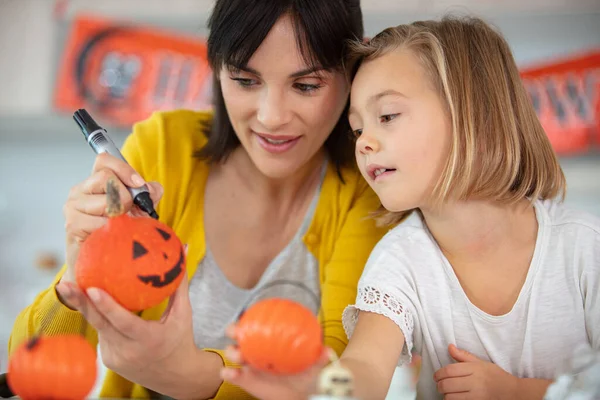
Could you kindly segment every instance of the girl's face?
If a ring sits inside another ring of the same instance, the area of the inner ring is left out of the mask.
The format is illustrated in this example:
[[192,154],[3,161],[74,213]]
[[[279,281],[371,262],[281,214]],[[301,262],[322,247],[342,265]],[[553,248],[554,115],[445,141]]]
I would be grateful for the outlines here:
[[430,204],[430,196],[449,154],[451,139],[451,123],[442,101],[436,92],[424,69],[412,51],[403,49],[391,51],[380,57],[362,64],[355,77],[351,91],[351,105],[349,119],[352,129],[357,137],[356,158],[362,174],[377,194],[386,210],[397,212],[426,207]]
[[273,27],[244,69],[236,70],[224,65],[219,75],[226,108],[233,127],[242,145],[257,168],[266,176],[279,179],[288,177],[314,159],[338,121],[348,99],[349,88],[342,73],[311,69],[304,61],[297,47],[297,42],[292,22],[289,17],[282,17]]

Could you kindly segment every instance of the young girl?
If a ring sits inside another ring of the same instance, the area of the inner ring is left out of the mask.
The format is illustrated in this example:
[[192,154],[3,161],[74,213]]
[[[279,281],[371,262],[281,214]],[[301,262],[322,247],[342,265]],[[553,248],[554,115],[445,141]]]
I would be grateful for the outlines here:
[[[409,362],[413,351],[423,356],[417,391],[418,399],[541,399],[551,381],[565,368],[575,347],[584,343],[600,349],[600,219],[587,214],[566,209],[558,200],[565,195],[565,177],[527,95],[506,41],[482,20],[446,18],[438,22],[428,21],[386,29],[367,44],[355,44],[353,61],[355,73],[351,94],[350,123],[357,139],[356,158],[363,175],[376,192],[386,210],[380,217],[387,223],[400,223],[380,241],[371,254],[359,283],[356,303],[344,311],[343,322],[350,341],[340,361],[354,374],[357,398],[384,399],[396,366]],[[264,399],[306,397],[313,381],[320,366],[299,377],[276,379],[247,369],[223,371],[226,378]],[[230,351],[239,361],[238,352]]]

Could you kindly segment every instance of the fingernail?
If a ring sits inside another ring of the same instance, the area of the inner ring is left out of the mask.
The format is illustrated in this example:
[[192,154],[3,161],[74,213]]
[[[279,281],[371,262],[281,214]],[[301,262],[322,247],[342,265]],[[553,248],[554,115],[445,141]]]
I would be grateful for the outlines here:
[[88,288],[86,292],[89,298],[95,303],[100,301],[100,297],[101,297],[99,290],[96,288]]
[[236,371],[232,369],[228,368],[223,368],[220,373],[221,378],[225,380],[230,380],[234,379],[236,375]]
[[137,186],[135,187],[140,187],[144,185],[145,183],[144,179],[139,175],[137,174],[133,174],[131,179],[132,179],[133,184]]
[[72,289],[66,284],[61,282],[56,285],[56,290],[65,298],[72,296]]
[[230,347],[229,347],[225,349],[225,354],[227,358],[232,359],[237,358],[238,354],[238,352],[232,348]]

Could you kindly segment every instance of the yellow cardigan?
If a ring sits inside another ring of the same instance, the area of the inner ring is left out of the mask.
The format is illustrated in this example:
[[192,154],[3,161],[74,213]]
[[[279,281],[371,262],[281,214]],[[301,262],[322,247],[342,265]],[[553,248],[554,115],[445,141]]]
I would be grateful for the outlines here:
[[[377,209],[380,203],[356,169],[345,168],[342,173],[345,183],[340,181],[334,166],[330,163],[327,169],[314,217],[303,241],[319,262],[322,299],[321,319],[325,343],[340,354],[348,343],[341,321],[341,315],[344,308],[355,301],[357,283],[370,251],[386,231],[376,227],[374,221],[368,217],[368,213]],[[205,239],[203,211],[204,190],[210,164],[191,156],[207,142],[200,130],[203,125],[210,122],[212,113],[179,110],[154,113],[150,118],[135,125],[132,134],[127,138],[122,151],[125,158],[147,181],[159,181],[164,187],[164,194],[157,208],[161,221],[171,226],[183,242],[188,244],[187,274],[190,280],[205,254]],[[8,346],[9,354],[44,323],[47,334],[74,333],[79,331],[82,321],[82,315],[62,305],[53,313],[52,321],[43,322],[58,300],[54,287],[64,272],[64,266],[49,287],[38,295],[32,304],[22,311],[16,320]],[[128,381],[112,371],[108,371],[100,396],[116,398],[149,398],[149,393],[142,387]],[[215,398],[219,400],[252,398],[236,386],[224,382],[219,389]],[[166,307],[167,300],[158,306],[144,311],[140,317],[150,320],[158,320]],[[89,328],[87,338],[93,344],[97,344],[97,333]],[[204,349],[220,354],[225,365],[233,365],[223,356],[221,349]]]

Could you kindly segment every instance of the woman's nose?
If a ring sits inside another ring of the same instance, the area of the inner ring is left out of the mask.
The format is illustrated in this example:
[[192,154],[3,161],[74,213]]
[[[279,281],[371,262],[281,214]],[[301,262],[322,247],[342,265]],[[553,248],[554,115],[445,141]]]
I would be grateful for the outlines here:
[[262,126],[269,130],[275,130],[289,122],[291,119],[292,111],[288,108],[286,99],[284,94],[275,89],[267,89],[261,98],[260,101],[257,112],[257,120]]

